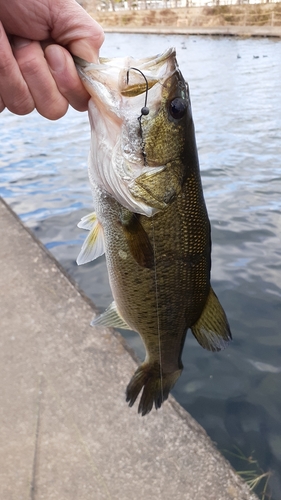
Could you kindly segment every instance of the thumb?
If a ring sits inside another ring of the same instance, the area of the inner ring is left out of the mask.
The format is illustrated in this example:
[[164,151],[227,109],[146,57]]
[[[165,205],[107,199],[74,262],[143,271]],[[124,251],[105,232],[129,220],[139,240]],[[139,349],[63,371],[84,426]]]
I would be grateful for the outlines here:
[[70,53],[79,57],[90,63],[97,63],[99,58],[99,49],[103,42],[104,37],[102,29],[102,37],[97,38],[92,36],[92,38],[81,38],[67,44],[67,47]]
[[98,62],[99,49],[104,41],[104,33],[100,25],[74,0],[57,0],[51,3],[51,35],[53,40],[64,46],[73,54],[89,62]]

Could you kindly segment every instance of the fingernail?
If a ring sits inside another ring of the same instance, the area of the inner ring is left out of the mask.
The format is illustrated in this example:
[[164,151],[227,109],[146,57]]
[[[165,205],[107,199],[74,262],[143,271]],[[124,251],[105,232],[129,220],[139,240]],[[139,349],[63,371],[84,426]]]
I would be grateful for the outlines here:
[[64,52],[62,48],[60,46],[56,45],[50,45],[46,48],[45,52],[45,56],[50,67],[52,71],[57,72],[62,72],[65,68],[66,64]]
[[98,57],[97,50],[94,50],[92,46],[85,40],[80,40],[70,44],[70,49],[71,53],[85,60],[90,63],[98,63]]
[[24,38],[16,36],[14,36],[13,39],[13,47],[17,49],[23,48],[31,43],[31,40],[29,39]]

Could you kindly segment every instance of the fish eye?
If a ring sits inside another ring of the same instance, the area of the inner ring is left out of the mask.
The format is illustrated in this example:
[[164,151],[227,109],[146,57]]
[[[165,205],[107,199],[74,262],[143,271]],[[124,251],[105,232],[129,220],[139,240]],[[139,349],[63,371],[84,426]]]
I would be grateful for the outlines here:
[[181,119],[185,115],[187,108],[187,104],[185,100],[179,97],[176,97],[170,102],[169,107],[169,112],[172,118],[176,119],[177,120]]

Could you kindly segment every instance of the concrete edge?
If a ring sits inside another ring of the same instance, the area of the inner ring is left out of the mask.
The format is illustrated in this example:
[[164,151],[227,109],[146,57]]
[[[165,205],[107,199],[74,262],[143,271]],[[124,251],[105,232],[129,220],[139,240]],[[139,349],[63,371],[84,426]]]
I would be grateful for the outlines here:
[[[155,433],[161,432],[164,422],[164,428],[168,434],[165,438],[166,450],[163,451],[163,457],[166,466],[176,460],[181,465],[175,471],[171,470],[169,474],[163,472],[161,467],[158,472],[158,480],[164,473],[163,482],[166,481],[164,489],[164,493],[160,500],[171,498],[171,492],[166,491],[165,487],[170,487],[171,474],[176,472],[176,481],[177,487],[174,498],[182,498],[182,491],[186,492],[184,498],[195,500],[235,500],[257,500],[257,498],[248,488],[208,436],[205,430],[188,413],[174,398],[170,396],[163,409],[163,413],[154,412],[151,419],[143,419],[139,429],[132,429],[132,426],[136,423],[134,414],[129,409],[123,416],[130,426],[126,430],[127,433],[130,428],[133,433],[131,436],[132,441],[129,440],[129,452],[132,456],[131,460],[134,466],[136,457],[139,459],[140,447],[144,445],[144,451],[152,454],[154,463],[157,456],[157,451],[155,439],[156,437]],[[66,279],[81,297],[90,307],[94,312],[96,309],[92,301],[85,295],[48,250],[25,225],[5,201],[0,198],[0,202],[14,219],[17,225],[30,236],[34,242],[51,263]],[[106,421],[107,417],[112,426],[113,419],[120,415],[119,400],[116,403],[118,408],[112,411],[112,415],[103,414],[104,408],[101,409],[102,417],[100,421],[100,425],[105,425],[105,429],[109,432],[109,438],[118,441],[119,437],[113,436],[114,428],[110,430]],[[134,354],[120,334],[110,328],[109,333],[113,333],[118,343],[136,360]],[[141,474],[135,479],[135,483],[140,488],[139,493],[134,496],[135,500],[146,498],[142,492],[144,478]],[[115,482],[115,488],[120,487],[123,493],[125,484],[120,481],[119,476],[124,467],[119,468],[118,462],[116,462],[116,473],[118,478]],[[101,462],[101,472],[106,478],[106,473],[110,474],[107,479],[108,485],[110,484],[112,472],[112,463],[108,471],[102,469],[107,467],[107,461]],[[40,448],[41,466],[43,476],[48,471],[42,467],[44,456],[46,446],[50,444],[48,439],[47,444],[41,443]],[[49,489],[53,487],[49,477],[45,485],[39,482],[43,480],[37,470],[38,479],[36,479],[39,489],[48,484]],[[117,359],[120,354],[115,348],[109,355],[115,357],[114,363],[120,364],[120,360]],[[121,498],[124,500],[132,497],[130,492],[130,496],[108,496],[108,498]],[[68,367],[67,370],[60,373],[61,379],[57,381],[60,385],[65,373],[68,378]],[[71,496],[57,496],[60,500],[78,498]],[[143,441],[144,436],[149,437],[148,444]],[[207,459],[212,461],[205,470]],[[95,426],[88,431],[89,432],[95,433]],[[107,437],[105,435],[99,439],[104,442]],[[88,441],[88,446],[92,445],[93,449],[95,444]],[[139,467],[143,466],[142,462],[136,462]],[[176,439],[179,439],[180,445],[176,444]],[[201,476],[201,480],[197,478],[200,471]],[[183,425],[178,428],[179,420]],[[108,388],[108,379],[104,382]],[[12,500],[18,497],[8,496]],[[72,363],[76,364],[76,358],[74,358]],[[118,448],[115,448],[115,453],[118,454]],[[116,380],[116,385],[120,384],[120,381]],[[138,455],[133,456],[136,449]],[[152,469],[152,478],[154,478],[154,472]],[[61,488],[61,482],[56,486]],[[103,498],[102,494],[96,498]],[[22,437],[26,440],[25,433]],[[147,471],[145,463],[144,471]],[[200,494],[200,488],[204,489]],[[161,498],[156,494],[155,498]],[[209,495],[210,490],[214,492]],[[101,397],[104,399],[104,392]],[[81,384],[81,379],[77,385]],[[121,423],[117,421],[117,426]],[[105,456],[108,461],[109,456]],[[129,487],[127,483],[125,489]],[[171,488],[176,487],[171,484]],[[192,495],[189,491],[193,490]],[[13,489],[13,484],[10,482]],[[189,490],[186,490],[187,485]]]
[[281,27],[269,27],[247,26],[228,26],[206,27],[181,27],[183,28],[157,26],[149,27],[136,27],[132,26],[120,27],[119,26],[111,27],[103,26],[104,33],[113,33],[150,34],[184,35],[209,36],[216,36],[251,37],[258,37],[265,38],[263,37],[281,38]]
[[[46,246],[38,239],[34,233],[29,227],[24,224],[20,217],[9,205],[0,195],[0,201],[14,218],[20,225],[29,235],[33,240],[39,247],[48,257],[51,261],[58,269],[70,283],[83,299],[92,309],[94,314],[96,314],[100,312],[94,302],[85,293],[78,284],[60,263],[54,256]],[[141,363],[134,350],[129,346],[123,336],[119,332],[112,328],[110,330],[113,334],[123,346],[137,364]]]

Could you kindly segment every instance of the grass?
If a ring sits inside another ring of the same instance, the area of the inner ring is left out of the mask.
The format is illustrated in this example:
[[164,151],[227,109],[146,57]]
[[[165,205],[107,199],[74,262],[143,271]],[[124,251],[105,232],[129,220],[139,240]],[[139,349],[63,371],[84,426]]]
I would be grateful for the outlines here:
[[230,455],[234,457],[240,461],[243,466],[243,470],[238,470],[236,471],[240,477],[242,477],[252,491],[259,495],[261,500],[271,500],[271,494],[269,490],[269,480],[273,473],[270,471],[265,472],[260,466],[258,462],[254,457],[254,452],[248,457],[236,446],[232,447],[235,451],[224,450],[226,454]]

